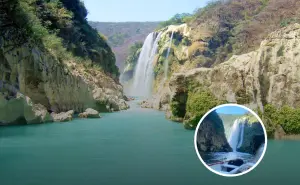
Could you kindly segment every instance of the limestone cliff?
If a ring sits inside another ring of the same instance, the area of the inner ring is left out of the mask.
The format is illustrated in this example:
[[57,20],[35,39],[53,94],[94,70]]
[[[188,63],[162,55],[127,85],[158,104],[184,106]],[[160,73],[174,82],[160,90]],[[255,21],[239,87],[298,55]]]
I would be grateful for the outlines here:
[[[173,74],[167,82],[158,90],[152,107],[170,111],[170,105],[173,100],[178,101],[185,105],[187,98],[176,100],[179,97],[187,96],[190,89],[196,87],[201,87],[211,92],[217,99],[229,102],[243,104],[254,109],[258,108],[262,109],[265,104],[269,103],[277,106],[288,105],[292,107],[300,107],[300,97],[299,92],[300,88],[299,67],[300,61],[299,46],[300,24],[294,24],[276,31],[272,33],[263,41],[258,49],[249,53],[241,55],[234,55],[227,61],[212,68],[203,68],[203,67],[187,70],[184,66],[174,70]],[[181,54],[175,56],[183,55],[183,50],[176,51]],[[157,78],[157,84],[162,82]]]
[[[15,94],[19,92],[31,98],[34,103],[44,105],[48,111],[57,112],[72,110],[77,112],[81,112],[87,108],[93,108],[100,111],[116,111],[128,108],[123,95],[122,86],[96,68],[88,67],[84,67],[84,65],[69,61],[60,62],[48,53],[42,52],[39,48],[26,44],[20,47],[9,50],[3,43],[0,54],[0,76],[1,84],[7,84],[12,86],[14,90],[7,88],[2,88],[2,93]],[[1,107],[1,110],[6,109],[9,105],[4,103]]]
[[[74,1],[72,5],[65,1],[57,1],[53,2],[43,1],[32,3],[23,0],[19,1],[14,0],[0,6],[2,14],[1,21],[4,25],[3,30],[1,26],[0,50],[0,123],[4,124],[17,123],[21,120],[25,123],[37,123],[50,121],[48,113],[58,113],[73,110],[77,113],[82,112],[88,108],[92,108],[101,112],[106,111],[116,111],[128,108],[123,96],[123,88],[116,79],[115,64],[115,59],[113,54],[108,46],[99,35],[90,28],[84,18],[86,10],[80,1]],[[90,44],[88,47],[84,42],[82,46],[76,45],[78,40],[70,40],[72,36],[80,38]],[[44,21],[50,20],[54,17],[59,20],[57,24],[53,21],[47,24],[52,24],[52,27],[44,25]],[[41,14],[44,9],[49,6],[51,14]],[[60,32],[55,35],[51,29],[56,26]],[[64,11],[63,15],[55,15],[57,9]],[[80,35],[74,36],[73,34],[80,32]],[[64,33],[67,28],[69,35]],[[27,114],[36,114],[34,117]],[[81,9],[83,14],[78,14]],[[77,9],[73,7],[78,5]]]

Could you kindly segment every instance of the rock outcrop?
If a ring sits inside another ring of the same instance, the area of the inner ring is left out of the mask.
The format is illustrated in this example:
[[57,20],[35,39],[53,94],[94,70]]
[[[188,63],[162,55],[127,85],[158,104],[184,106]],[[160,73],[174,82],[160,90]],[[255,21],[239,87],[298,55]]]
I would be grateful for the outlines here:
[[74,111],[72,110],[70,110],[66,112],[55,113],[51,113],[51,117],[52,116],[54,121],[57,122],[65,122],[70,121],[72,120],[74,115]]
[[64,111],[73,110],[77,112],[81,112],[90,107],[100,111],[116,111],[126,109],[129,107],[128,106],[123,98],[122,86],[106,75],[102,72],[92,68],[86,68],[82,65],[69,61],[62,64],[48,54],[35,47],[32,47],[28,45],[23,45],[22,47],[11,49],[9,49],[4,46],[0,52],[0,78],[2,86],[8,85],[12,87],[14,92],[10,89],[5,89],[6,92],[11,93],[20,92],[31,98],[34,103],[44,105],[47,110],[58,113]]
[[241,145],[238,149],[237,147],[237,151],[245,153],[256,154],[261,145],[265,143],[265,137],[266,139],[262,125],[258,120],[252,121],[249,119],[245,119],[244,123],[244,129],[242,141]]
[[[8,1],[0,7],[2,14],[1,21],[5,26],[0,32],[0,92],[5,95],[6,99],[9,103],[13,103],[18,93],[30,98],[34,105],[35,114],[39,116],[46,113],[41,111],[41,104],[47,112],[51,112],[54,115],[71,110],[76,114],[82,112],[88,108],[92,108],[98,111],[105,112],[116,111],[129,108],[124,99],[122,86],[117,79],[119,74],[118,69],[115,65],[115,56],[106,42],[104,38],[99,35],[98,32],[91,28],[86,20],[87,11],[83,4],[79,1],[75,1],[71,3],[64,1],[58,1],[54,2],[42,1],[38,3],[22,2],[16,0],[12,1]],[[34,122],[39,122],[35,116],[16,107],[10,111],[19,111],[21,115],[27,115],[32,118],[26,120],[27,123]],[[47,14],[49,4],[52,7],[54,12],[59,11],[63,11],[65,16],[61,16],[57,17],[53,14]],[[18,115],[14,118],[0,120],[9,125]],[[59,118],[56,120],[66,120],[70,117],[65,118]],[[47,21],[51,26],[45,24]]]
[[81,118],[100,118],[99,112],[93,109],[90,108],[86,109],[82,114],[81,112],[78,116]]
[[197,134],[197,145],[199,153],[216,152],[230,152],[233,150],[232,149],[228,143],[227,139],[226,139],[224,127],[222,121],[218,115],[215,111],[214,111],[205,117],[205,118],[200,125]]
[[34,124],[48,122],[52,122],[53,120],[47,110],[43,105],[39,104],[33,104],[33,103],[30,98],[25,96],[20,93],[17,93],[13,96],[3,92],[1,93],[0,94],[0,125],[17,124]]
[[[153,108],[164,110],[170,110],[169,106],[172,100],[177,97],[187,96],[191,87],[201,87],[209,91],[218,99],[223,101],[242,104],[254,109],[263,109],[264,104],[272,104],[279,107],[284,105],[288,105],[292,107],[300,107],[300,57],[299,51],[300,49],[300,24],[294,24],[272,33],[263,41],[258,49],[249,53],[241,55],[234,55],[227,61],[212,68],[197,68],[189,70],[182,68],[175,70],[167,83],[156,89],[157,94],[152,102],[159,102]],[[156,79],[156,84],[162,83],[158,75]]]

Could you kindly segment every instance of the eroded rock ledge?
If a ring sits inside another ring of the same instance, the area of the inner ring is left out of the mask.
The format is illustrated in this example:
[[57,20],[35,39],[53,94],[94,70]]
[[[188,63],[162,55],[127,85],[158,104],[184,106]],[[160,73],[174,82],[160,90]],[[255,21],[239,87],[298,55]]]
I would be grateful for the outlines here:
[[[191,87],[200,87],[211,92],[218,100],[245,105],[253,109],[263,109],[264,104],[271,104],[279,107],[286,105],[293,107],[300,107],[300,45],[300,24],[294,24],[276,31],[272,33],[263,41],[258,49],[252,52],[245,54],[231,57],[228,61],[211,68],[198,68],[178,73],[173,73],[168,83],[157,90],[157,95],[148,103],[153,108],[166,111],[169,118],[174,117],[171,111],[170,104],[174,102],[185,105],[188,95]],[[185,117],[182,114],[182,119]]]
[[[107,112],[123,110],[128,108],[123,93],[123,89],[121,85],[113,79],[97,68],[90,67],[86,67],[82,64],[71,61],[59,61],[49,53],[27,43],[18,47],[10,48],[8,42],[1,38],[0,59],[0,124],[14,124],[18,122],[35,123],[49,122],[48,112],[53,112],[55,113],[66,112],[73,109],[75,113],[81,113],[89,107],[101,112]],[[29,118],[28,114],[40,114],[32,119]]]

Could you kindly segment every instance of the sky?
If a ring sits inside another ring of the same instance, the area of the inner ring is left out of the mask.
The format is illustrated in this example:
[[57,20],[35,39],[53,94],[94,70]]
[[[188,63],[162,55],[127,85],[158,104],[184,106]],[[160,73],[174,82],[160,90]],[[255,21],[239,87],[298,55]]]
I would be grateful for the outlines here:
[[237,106],[223,106],[225,107],[221,107],[217,109],[216,108],[216,112],[222,114],[240,114],[242,115],[248,113],[248,110],[245,109]]
[[150,21],[163,21],[167,20],[177,13],[193,13],[195,9],[200,8],[206,5],[210,0],[83,0],[84,3],[89,13],[87,17],[89,21],[110,22],[120,22],[135,21],[139,22]]

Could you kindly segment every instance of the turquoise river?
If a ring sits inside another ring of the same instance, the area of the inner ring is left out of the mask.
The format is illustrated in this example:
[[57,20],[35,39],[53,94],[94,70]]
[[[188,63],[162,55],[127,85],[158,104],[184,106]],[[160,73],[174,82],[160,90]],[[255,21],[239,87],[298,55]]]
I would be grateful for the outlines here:
[[122,112],[102,114],[102,119],[79,119],[66,123],[57,123],[21,126],[0,127],[0,185],[109,185],[132,185],[136,184],[145,185],[183,185],[200,184],[211,185],[228,184],[232,185],[261,184],[298,184],[300,160],[300,141],[269,141],[266,155],[260,164],[251,172],[241,177],[232,178],[219,176],[206,169],[198,159],[193,144],[194,131],[185,130],[182,125],[166,120],[163,113],[154,110],[137,108],[132,108]]

